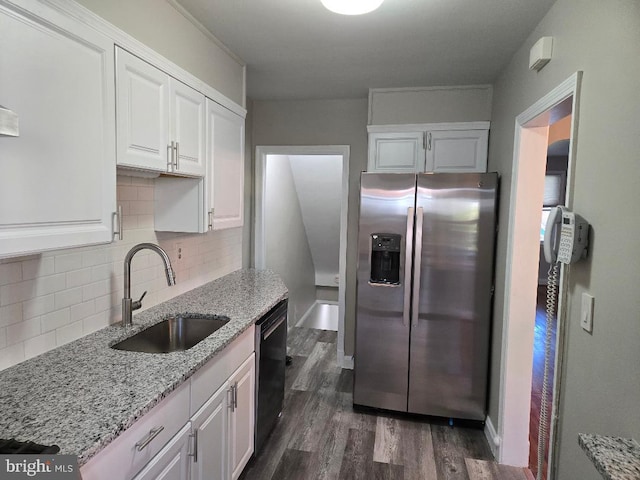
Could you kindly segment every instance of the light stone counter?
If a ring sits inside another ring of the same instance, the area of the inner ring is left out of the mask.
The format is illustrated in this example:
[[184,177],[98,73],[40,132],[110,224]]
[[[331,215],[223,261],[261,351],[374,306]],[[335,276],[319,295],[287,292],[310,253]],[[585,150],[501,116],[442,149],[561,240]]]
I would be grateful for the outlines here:
[[579,434],[579,443],[600,474],[607,480],[636,480],[640,479],[640,445],[632,439],[586,434]]
[[[81,466],[182,383],[257,320],[288,295],[285,285],[275,273],[269,271],[239,270],[135,315],[132,327],[111,326],[0,372],[0,438],[13,438],[47,445],[56,444],[61,448],[60,453],[78,455]],[[226,325],[189,350],[181,352],[154,354],[113,350],[110,346],[169,316],[184,313],[225,315],[231,319]]]

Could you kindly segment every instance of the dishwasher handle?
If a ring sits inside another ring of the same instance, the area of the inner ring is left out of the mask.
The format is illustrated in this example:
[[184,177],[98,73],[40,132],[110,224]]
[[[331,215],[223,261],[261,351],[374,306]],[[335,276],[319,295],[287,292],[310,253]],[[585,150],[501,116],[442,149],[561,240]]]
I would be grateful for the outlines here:
[[266,340],[287,318],[284,314],[279,320],[274,323],[276,324],[271,325],[268,329],[263,335],[263,340]]

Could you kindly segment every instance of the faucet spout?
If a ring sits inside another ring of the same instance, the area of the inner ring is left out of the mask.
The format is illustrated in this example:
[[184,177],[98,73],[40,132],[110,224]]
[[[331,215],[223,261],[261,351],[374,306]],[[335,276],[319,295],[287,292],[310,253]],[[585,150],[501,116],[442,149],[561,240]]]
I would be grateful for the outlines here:
[[153,243],[140,243],[131,248],[124,258],[124,296],[122,302],[122,322],[123,326],[132,325],[132,314],[134,310],[141,308],[142,304],[142,300],[146,294],[145,291],[139,301],[133,301],[131,298],[131,262],[135,254],[140,250],[147,249],[154,251],[160,255],[164,263],[167,282],[169,286],[175,285],[175,274],[172,268],[170,260],[165,250]]

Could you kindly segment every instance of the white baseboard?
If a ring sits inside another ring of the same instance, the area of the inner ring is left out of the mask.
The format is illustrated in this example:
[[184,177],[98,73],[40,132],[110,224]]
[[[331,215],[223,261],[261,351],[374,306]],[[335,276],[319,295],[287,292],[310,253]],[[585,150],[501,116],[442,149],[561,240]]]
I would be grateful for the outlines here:
[[353,370],[354,368],[354,357],[345,355],[344,352],[339,350],[338,353],[338,364],[344,369],[348,369]]
[[493,454],[496,461],[500,461],[500,438],[497,433],[492,423],[491,418],[488,416],[486,417],[484,432],[489,444],[491,450]]

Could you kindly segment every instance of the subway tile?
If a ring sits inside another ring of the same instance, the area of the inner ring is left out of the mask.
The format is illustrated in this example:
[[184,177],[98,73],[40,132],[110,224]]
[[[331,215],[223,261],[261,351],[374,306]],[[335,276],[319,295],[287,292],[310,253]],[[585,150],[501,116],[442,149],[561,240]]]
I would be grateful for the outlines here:
[[14,262],[12,263],[0,264],[0,285],[6,285],[19,282],[23,280],[22,267],[22,262]]
[[111,278],[113,269],[112,264],[106,264],[97,266],[91,268],[91,281],[93,282],[103,280],[107,280]]
[[96,313],[96,311],[101,311],[96,309],[96,303],[93,299],[86,302],[81,303],[70,307],[70,321],[73,322],[84,319]]
[[101,312],[87,318],[82,321],[83,327],[83,335],[87,335],[103,328],[109,325],[109,317],[106,312]]
[[55,294],[55,308],[58,309],[71,306],[83,302],[83,286],[73,288],[62,291]]
[[57,255],[55,257],[55,273],[64,273],[73,270],[77,270],[82,268],[82,253],[70,253],[69,254]]
[[31,319],[7,326],[6,331],[7,344],[10,345],[18,343],[38,335],[41,333],[41,327],[40,318],[36,317],[36,318]]
[[55,271],[55,262],[53,256],[43,256],[30,260],[22,261],[22,275],[24,280],[32,279],[43,276],[52,275]]
[[153,201],[154,199],[154,188],[150,186],[141,186],[137,187],[137,199],[143,201]]
[[14,345],[10,345],[5,348],[0,350],[0,371],[14,365],[24,360],[25,360],[24,349],[24,345],[21,341],[20,343]]
[[82,254],[82,267],[90,267],[107,263],[110,261],[107,254],[107,248],[100,248],[102,249],[86,252]]
[[23,318],[23,303],[16,303],[4,307],[0,307],[0,327],[4,327],[8,325],[20,322]]
[[44,332],[52,331],[70,323],[71,323],[70,308],[64,308],[47,314],[40,317],[41,327],[41,331]]
[[40,335],[24,341],[24,349],[25,359],[32,358],[56,347],[56,333],[53,331]]
[[133,177],[128,175],[117,175],[117,186],[124,185],[129,185],[132,183]]
[[104,280],[96,282],[86,285],[82,288],[82,301],[86,301],[92,299],[108,294],[110,290],[110,284],[109,280]]
[[75,322],[55,330],[56,336],[56,345],[59,346],[66,344],[79,338],[83,336],[82,331],[82,321]]
[[84,285],[90,283],[92,279],[92,268],[81,268],[83,269],[70,271],[66,273],[66,284],[67,288],[71,288]]
[[23,315],[22,315],[25,320],[51,312],[55,310],[55,294],[49,294],[51,295],[40,296],[28,301],[23,302],[22,307]]
[[127,232],[131,230],[134,230],[138,228],[138,216],[136,215],[123,215],[122,223],[122,227],[125,232]]
[[6,285],[0,287],[0,306],[2,306],[24,301],[35,297],[35,280],[29,280]]
[[141,215],[147,214],[154,215],[154,201],[145,201],[139,200],[141,201],[132,202],[130,206],[130,214]]
[[112,303],[112,295],[108,294],[97,298],[93,301],[95,302],[94,306],[95,312],[106,311],[110,310],[114,305],[120,305],[120,302]]
[[137,224],[138,228],[143,229],[153,229],[154,227],[154,216],[152,215],[138,215],[137,218]]
[[64,290],[66,289],[66,275],[63,273],[53,275],[41,277],[34,279],[35,283],[36,295],[39,296],[46,295]]
[[117,201],[129,201],[138,199],[137,192],[138,194],[138,187],[131,185],[117,185]]

